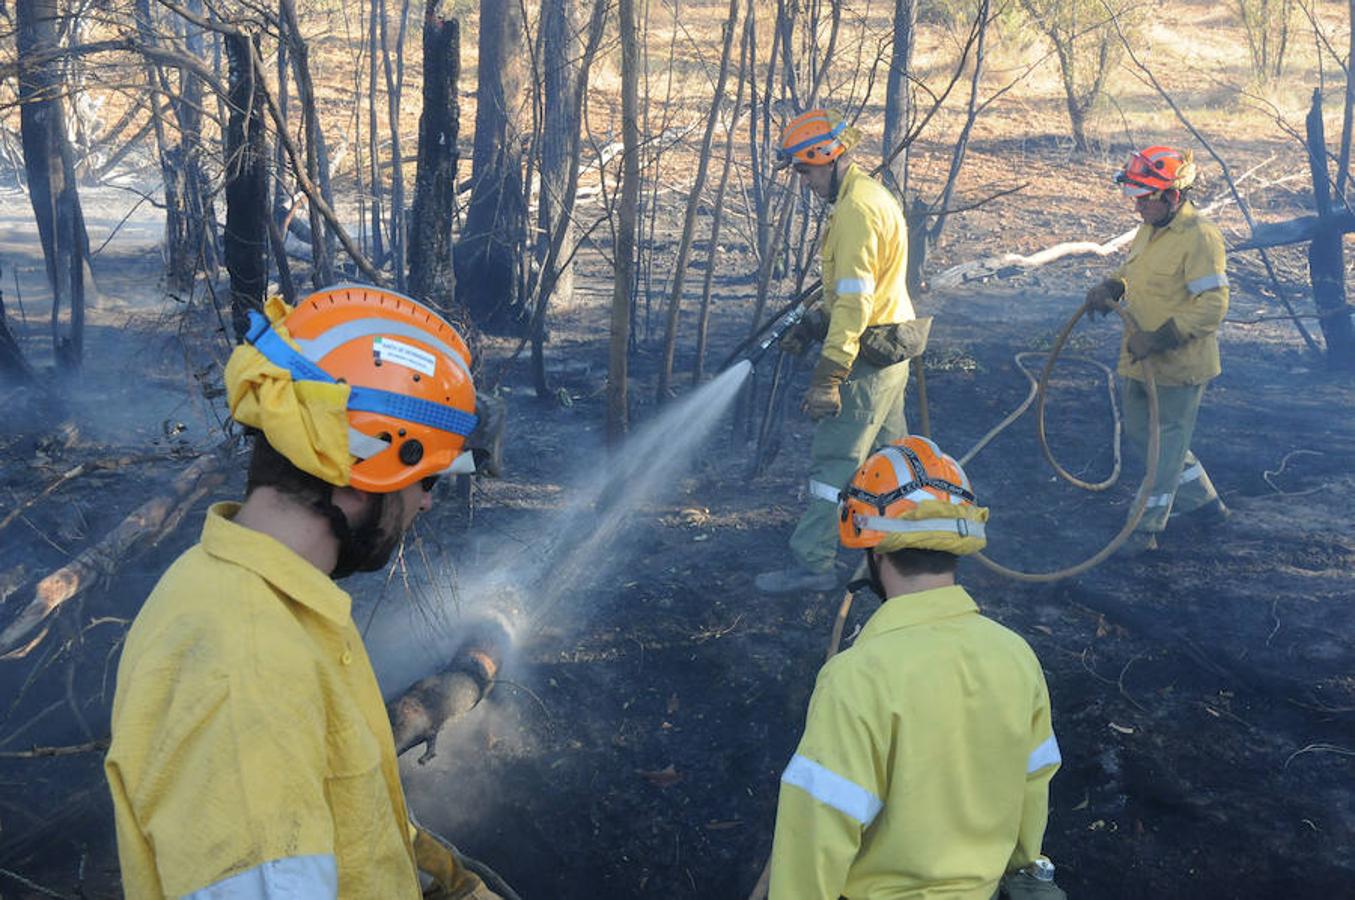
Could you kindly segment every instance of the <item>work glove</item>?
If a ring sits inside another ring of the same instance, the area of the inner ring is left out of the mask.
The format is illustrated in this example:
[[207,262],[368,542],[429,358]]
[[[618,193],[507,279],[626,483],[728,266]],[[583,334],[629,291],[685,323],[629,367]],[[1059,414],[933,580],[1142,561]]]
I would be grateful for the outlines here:
[[423,890],[424,900],[501,900],[500,896],[484,885],[480,878],[466,868],[455,848],[438,835],[416,824],[413,842],[416,861],[420,873],[432,881]]
[[1128,337],[1127,348],[1132,360],[1137,362],[1149,357],[1175,348],[1184,343],[1184,337],[1180,332],[1173,319],[1168,319],[1161,327],[1152,331],[1136,331]]
[[809,309],[800,320],[783,335],[778,345],[783,352],[796,356],[802,356],[812,343],[821,341],[827,336],[829,317],[821,308],[816,306]]
[[1125,283],[1119,279],[1113,278],[1107,278],[1088,290],[1085,297],[1084,306],[1089,316],[1106,315],[1115,311],[1119,300],[1125,292]]
[[808,415],[810,419],[816,422],[827,417],[835,417],[840,414],[842,406],[840,392],[840,387],[850,373],[850,369],[826,357],[820,357],[812,376],[801,406],[802,411]]

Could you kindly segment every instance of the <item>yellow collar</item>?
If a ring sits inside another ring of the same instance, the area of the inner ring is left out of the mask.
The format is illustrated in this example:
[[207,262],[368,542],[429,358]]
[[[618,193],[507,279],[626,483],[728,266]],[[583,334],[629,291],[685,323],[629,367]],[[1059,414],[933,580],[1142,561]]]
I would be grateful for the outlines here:
[[954,585],[908,594],[898,595],[885,603],[872,616],[864,627],[857,643],[886,632],[918,625],[926,624],[961,615],[978,612],[978,607],[964,588],[958,585]]
[[205,551],[216,558],[235,564],[258,575],[283,594],[339,625],[347,624],[351,614],[351,598],[328,575],[275,539],[261,532],[235,524],[232,520],[240,508],[240,503],[222,502],[213,505],[209,510],[202,531],[201,544]]

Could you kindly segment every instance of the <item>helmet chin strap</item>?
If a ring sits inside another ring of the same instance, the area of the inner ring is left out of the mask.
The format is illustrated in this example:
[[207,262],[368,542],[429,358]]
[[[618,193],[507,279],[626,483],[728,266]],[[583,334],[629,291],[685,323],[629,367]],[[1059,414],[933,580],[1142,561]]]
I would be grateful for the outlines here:
[[389,558],[393,545],[386,547],[387,541],[382,541],[381,522],[387,500],[386,494],[376,494],[359,521],[351,526],[346,515],[333,501],[333,487],[324,499],[315,502],[313,508],[325,516],[332,532],[339,545],[335,568],[330,572],[331,578],[340,579],[359,571],[374,571],[383,567]]
[[840,185],[840,180],[838,163],[841,158],[840,155],[831,162],[832,167],[829,190],[828,203],[835,203]]
[[868,587],[879,597],[882,602],[888,599],[880,575],[879,565],[876,559],[875,552],[870,548],[866,548],[865,553],[868,572],[868,576],[864,578],[858,578],[848,583],[846,587],[848,591],[854,593],[864,588]]

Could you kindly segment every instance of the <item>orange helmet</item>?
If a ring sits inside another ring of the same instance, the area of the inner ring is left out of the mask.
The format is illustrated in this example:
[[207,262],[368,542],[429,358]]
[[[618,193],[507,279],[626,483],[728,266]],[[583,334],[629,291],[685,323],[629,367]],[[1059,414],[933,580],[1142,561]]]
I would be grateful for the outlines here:
[[[272,323],[253,311],[247,341],[273,365],[288,372],[293,383],[315,382],[348,385],[347,416],[348,452],[353,459],[348,484],[360,490],[376,493],[396,492],[421,479],[466,467],[458,464],[466,437],[477,423],[469,350],[460,335],[437,313],[399,293],[367,286],[339,285],[312,294]],[[268,423],[246,422],[269,432]]]
[[967,477],[960,465],[928,438],[910,435],[877,451],[862,464],[840,496],[839,534],[842,545],[851,548],[874,548],[883,554],[906,548],[938,550],[960,555],[975,553],[986,545],[987,509],[978,506]]
[[1186,190],[1195,182],[1196,172],[1192,151],[1181,151],[1165,146],[1153,146],[1142,151],[1133,153],[1114,181],[1121,186],[1125,196],[1136,198],[1171,189]]
[[775,168],[783,168],[795,162],[818,166],[830,164],[848,150],[859,142],[860,132],[848,124],[839,112],[827,109],[814,109],[798,115],[785,126],[777,151],[778,160]]

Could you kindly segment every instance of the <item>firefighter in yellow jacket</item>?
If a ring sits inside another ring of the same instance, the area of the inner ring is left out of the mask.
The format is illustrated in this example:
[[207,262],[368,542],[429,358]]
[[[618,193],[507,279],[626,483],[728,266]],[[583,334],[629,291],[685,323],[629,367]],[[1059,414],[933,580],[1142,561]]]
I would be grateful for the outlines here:
[[824,301],[782,339],[782,349],[799,355],[816,340],[823,345],[801,408],[816,423],[811,448],[809,503],[790,540],[792,566],[758,575],[756,585],[764,593],[792,593],[836,588],[836,495],[870,451],[906,433],[903,409],[909,356],[920,352],[913,337],[915,313],[907,291],[907,231],[902,211],[891,193],[848,159],[848,151],[860,141],[860,133],[833,110],[814,109],[797,117],[786,126],[778,150],[781,165],[790,165],[817,197],[832,205],[820,252]]
[[332,579],[383,567],[416,515],[429,508],[432,484],[445,471],[465,471],[464,443],[477,422],[466,344],[440,317],[406,297],[372,289],[345,286],[310,296],[293,311],[275,298],[228,362],[225,385],[235,420],[256,431],[244,504],[219,503],[209,511],[200,543],[186,551],[162,577],[130,629],[118,672],[106,773],[112,794],[124,893],[134,898],[487,898],[498,897],[462,866],[453,849],[410,821],[384,703],[344,592]]
[[1217,333],[1228,308],[1229,293],[1224,242],[1219,229],[1201,215],[1187,196],[1197,177],[1191,152],[1156,145],[1134,154],[1116,178],[1142,219],[1124,264],[1086,294],[1089,312],[1111,313],[1121,299],[1137,328],[1127,328],[1118,362],[1127,435],[1141,446],[1146,446],[1148,421],[1147,392],[1141,362],[1147,359],[1153,367],[1159,408],[1160,450],[1157,473],[1142,520],[1125,546],[1130,554],[1157,550],[1159,536],[1170,522],[1206,526],[1221,524],[1230,516],[1191,444],[1202,396],[1209,381],[1221,373]]
[[991,900],[1001,888],[1011,898],[1064,898],[1041,847],[1048,813],[1048,784],[1061,763],[1044,676],[1038,661],[1024,639],[980,614],[974,600],[954,582],[958,558],[983,548],[988,510],[979,506],[962,467],[928,439],[912,436],[885,447],[863,463],[841,495],[839,526],[843,546],[865,549],[872,585],[883,602],[850,648],[831,659],[821,670],[809,706],[803,737],[782,776],[770,873],[770,900],[824,900],[891,897]]

